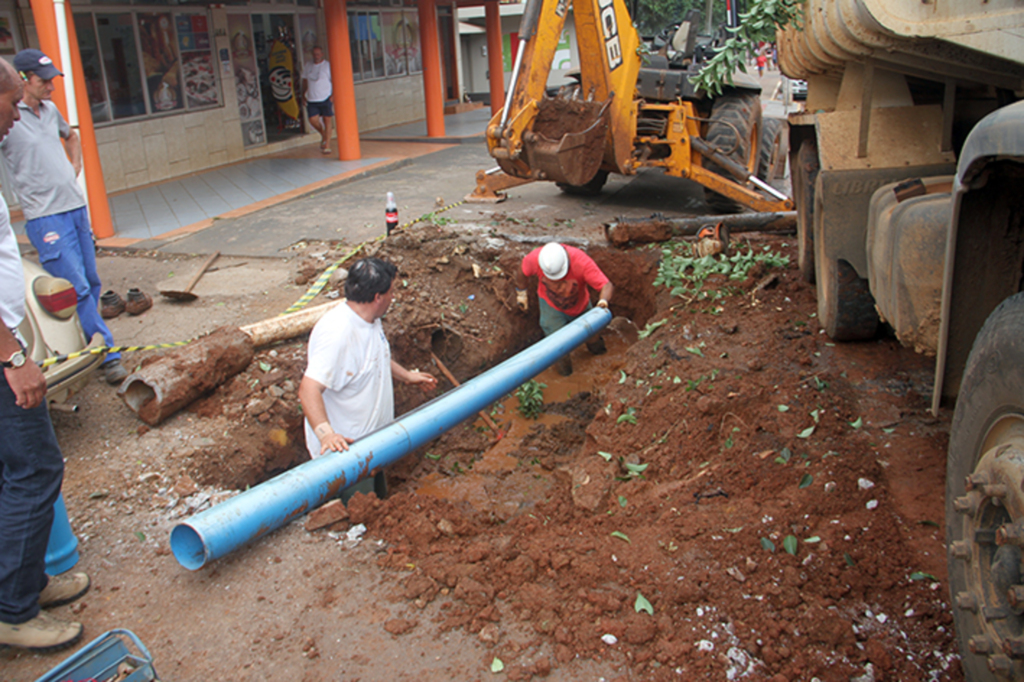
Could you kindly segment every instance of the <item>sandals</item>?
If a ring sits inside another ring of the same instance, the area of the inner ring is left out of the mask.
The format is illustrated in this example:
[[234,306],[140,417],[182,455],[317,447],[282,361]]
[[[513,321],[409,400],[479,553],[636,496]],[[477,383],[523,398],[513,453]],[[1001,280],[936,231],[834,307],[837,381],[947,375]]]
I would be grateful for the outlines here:
[[329,141],[328,143],[321,143],[320,148],[321,152],[324,154],[330,154],[331,152],[330,145]]

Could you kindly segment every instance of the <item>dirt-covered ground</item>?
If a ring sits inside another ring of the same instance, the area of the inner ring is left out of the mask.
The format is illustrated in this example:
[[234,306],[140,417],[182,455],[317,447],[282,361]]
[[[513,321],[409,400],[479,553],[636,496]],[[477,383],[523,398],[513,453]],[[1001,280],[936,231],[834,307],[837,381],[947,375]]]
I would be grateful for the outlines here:
[[[573,351],[574,377],[544,372],[544,412],[536,421],[523,418],[512,396],[490,410],[502,438],[479,420],[459,426],[388,469],[389,497],[355,496],[346,521],[310,533],[300,520],[194,573],[180,567],[168,550],[168,531],[180,520],[306,459],[296,390],[305,362],[304,338],[261,349],[248,369],[158,427],[145,426],[97,379],[79,397],[81,413],[53,415],[68,462],[64,494],[95,588],[77,604],[58,611],[86,622],[88,639],[114,627],[129,628],[147,644],[165,680],[689,680],[961,680],[945,580],[942,489],[949,414],[930,417],[931,362],[885,338],[861,344],[833,344],[818,329],[813,290],[795,271],[794,238],[750,235],[732,253],[774,255],[737,279],[712,273],[698,293],[677,268],[688,246],[666,254],[660,245],[617,249],[596,241],[587,249],[616,285],[605,356]],[[532,225],[499,213],[419,225],[367,248],[400,266],[399,291],[384,324],[398,362],[440,375],[432,352],[463,382],[538,340],[535,294],[528,315],[516,310],[510,275],[531,245],[512,235],[573,234],[572,225]],[[208,274],[192,310],[161,301],[144,317],[115,319],[114,331],[124,342],[170,340],[163,319],[177,319],[170,333],[190,334],[274,315],[288,306],[325,267],[349,250],[350,244],[301,244],[290,261],[258,261]],[[107,280],[156,284],[201,261],[140,254],[103,257]],[[7,651],[1,653],[2,679],[33,680],[61,659]],[[399,414],[431,398],[397,387]]]

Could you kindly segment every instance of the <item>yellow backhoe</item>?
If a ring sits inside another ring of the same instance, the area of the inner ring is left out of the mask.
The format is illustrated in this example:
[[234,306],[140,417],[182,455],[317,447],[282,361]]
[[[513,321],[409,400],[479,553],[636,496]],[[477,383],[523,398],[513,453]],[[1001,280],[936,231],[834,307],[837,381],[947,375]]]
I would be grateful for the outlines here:
[[[721,96],[713,98],[695,90],[688,78],[698,71],[700,60],[689,57],[677,65],[661,54],[645,54],[623,0],[580,0],[572,4],[580,62],[579,84],[562,88],[556,97],[547,97],[547,80],[570,5],[570,0],[528,0],[523,16],[511,81],[504,107],[487,126],[487,148],[505,175],[492,171],[478,173],[477,200],[496,200],[495,190],[534,180],[553,181],[569,193],[597,194],[611,172],[632,176],[642,167],[659,167],[670,175],[694,180],[705,187],[709,204],[715,209],[732,212],[743,206],[759,211],[791,211],[793,201],[764,181],[773,163],[784,121],[762,121],[759,83],[739,72]],[[671,41],[680,55],[692,54],[696,37],[695,21],[685,21]]]

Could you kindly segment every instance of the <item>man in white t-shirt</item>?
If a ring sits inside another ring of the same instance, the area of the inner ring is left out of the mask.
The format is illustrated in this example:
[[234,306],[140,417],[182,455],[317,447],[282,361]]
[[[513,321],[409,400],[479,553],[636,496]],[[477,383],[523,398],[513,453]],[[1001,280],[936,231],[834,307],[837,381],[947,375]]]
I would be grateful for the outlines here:
[[394,420],[393,378],[408,384],[419,384],[426,392],[436,387],[438,381],[430,374],[405,369],[391,358],[390,349],[380,321],[392,302],[396,266],[376,258],[366,258],[356,262],[350,270],[345,285],[346,301],[325,314],[313,329],[308,346],[308,366],[299,387],[298,395],[305,415],[305,431],[307,447],[313,459],[329,451],[346,451],[349,444]]
[[314,46],[312,50],[313,61],[304,63],[302,78],[302,98],[306,105],[310,124],[321,136],[321,151],[326,154],[330,152],[330,123],[333,112],[331,98],[333,92],[330,67],[329,62],[324,59],[322,47]]

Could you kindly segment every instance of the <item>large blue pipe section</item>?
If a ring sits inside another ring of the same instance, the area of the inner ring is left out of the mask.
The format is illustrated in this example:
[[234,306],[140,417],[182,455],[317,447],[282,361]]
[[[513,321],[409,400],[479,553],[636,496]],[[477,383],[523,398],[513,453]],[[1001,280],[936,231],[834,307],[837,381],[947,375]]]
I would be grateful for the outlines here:
[[545,369],[606,326],[612,317],[609,310],[597,307],[589,311],[562,329],[497,366],[357,441],[346,452],[331,452],[296,467],[189,519],[172,530],[170,544],[175,557],[184,568],[195,570],[321,505],[347,487],[368,476],[372,470],[388,465],[495,402]]

